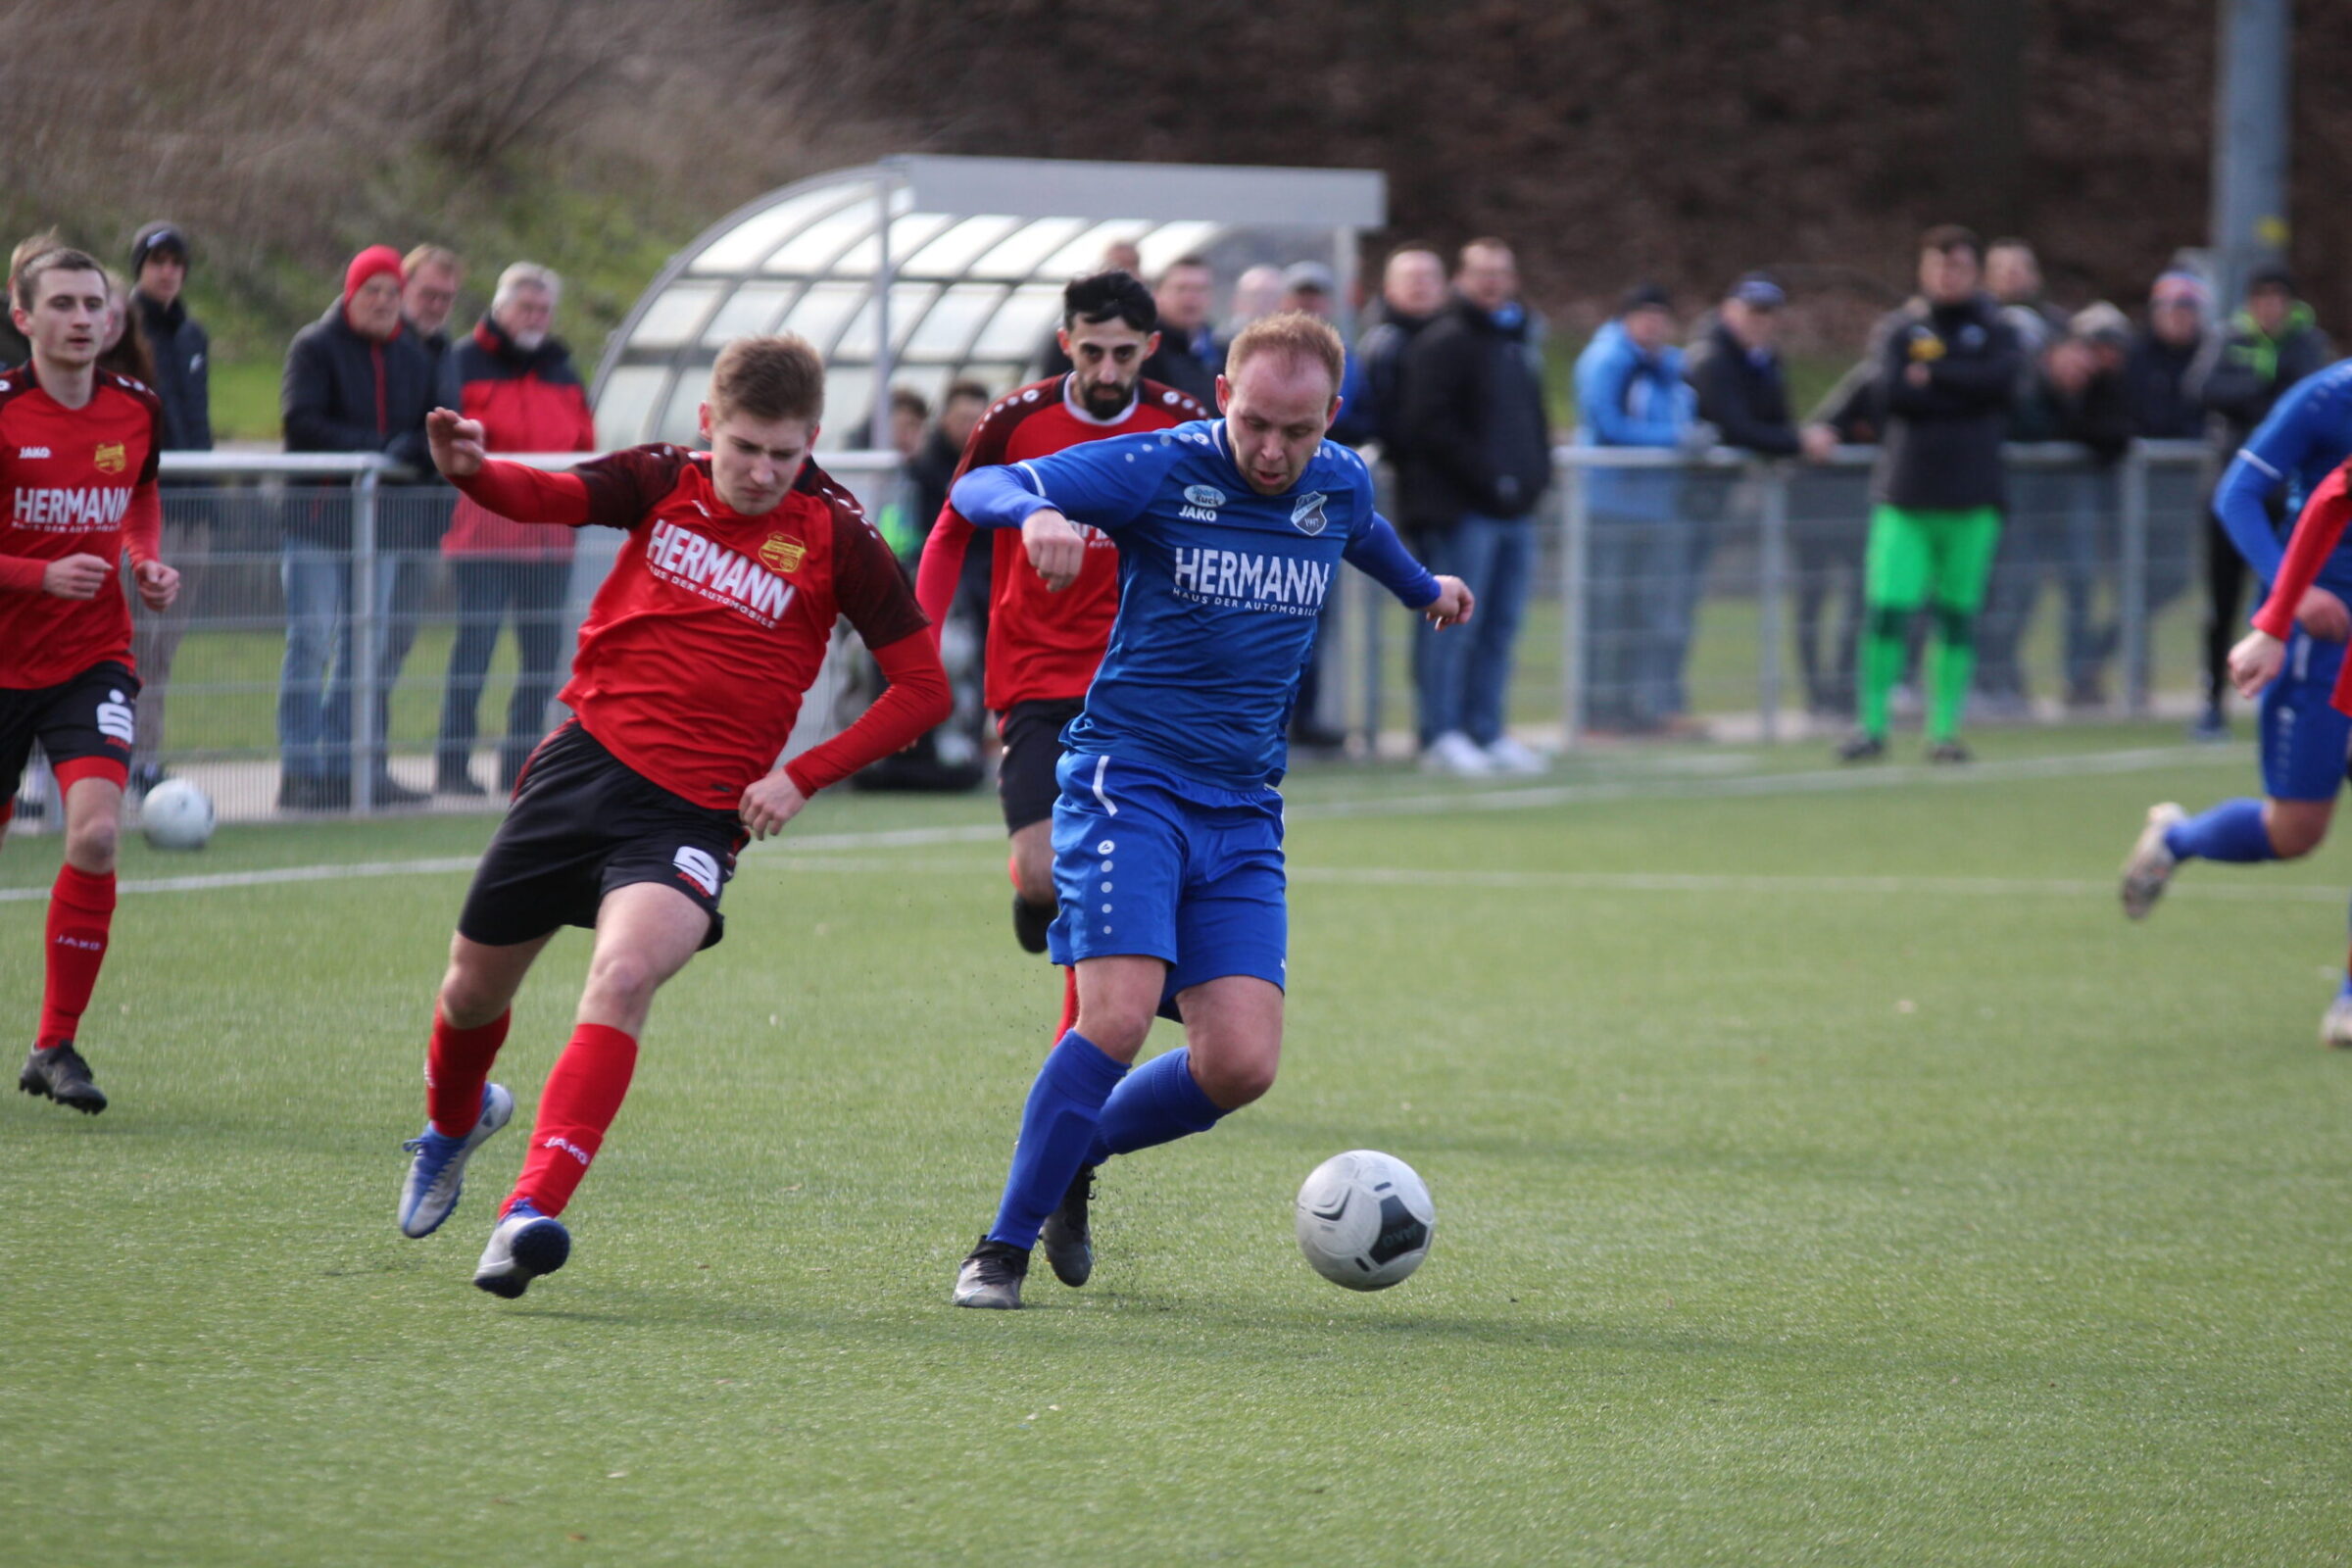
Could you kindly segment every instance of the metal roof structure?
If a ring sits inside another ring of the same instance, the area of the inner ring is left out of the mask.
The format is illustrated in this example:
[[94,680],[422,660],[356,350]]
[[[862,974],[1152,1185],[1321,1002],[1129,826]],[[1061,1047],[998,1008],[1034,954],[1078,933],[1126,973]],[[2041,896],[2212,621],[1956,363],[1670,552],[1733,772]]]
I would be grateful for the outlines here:
[[600,442],[608,448],[652,440],[692,441],[710,366],[729,339],[782,330],[807,336],[828,360],[824,448],[858,447],[877,427],[877,387],[908,385],[935,404],[950,380],[971,377],[1000,392],[1020,382],[1055,321],[1062,285],[1097,267],[1110,244],[1136,244],[1148,277],[1187,253],[1207,257],[1225,284],[1245,265],[1317,259],[1333,267],[1343,303],[1351,297],[1357,232],[1386,225],[1386,180],[1378,172],[908,156],[817,175],[777,190],[726,216],[668,263],[607,344],[592,390]]

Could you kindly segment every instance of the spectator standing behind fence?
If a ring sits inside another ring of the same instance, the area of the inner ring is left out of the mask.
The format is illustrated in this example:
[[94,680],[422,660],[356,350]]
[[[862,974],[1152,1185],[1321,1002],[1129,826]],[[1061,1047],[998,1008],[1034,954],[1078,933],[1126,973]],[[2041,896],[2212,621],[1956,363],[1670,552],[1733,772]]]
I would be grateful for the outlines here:
[[2029,242],[2021,238],[2005,237],[1992,240],[1984,258],[1984,285],[1999,308],[2000,316],[2016,335],[2021,356],[2021,377],[2026,374],[2040,353],[2068,330],[2068,317],[2045,300],[2043,275],[2035,253]]
[[1141,375],[1191,395],[1205,408],[1216,408],[1215,383],[1224,360],[1210,321],[1213,305],[1213,272],[1201,258],[1190,255],[1178,258],[1163,270],[1153,294],[1160,334],[1159,348],[1146,361]]
[[[191,256],[186,236],[175,224],[158,221],[140,227],[131,248],[131,306],[154,362],[151,385],[162,403],[163,451],[206,452],[214,446],[209,398],[209,336],[189,313],[183,295]],[[157,612],[140,606],[134,611],[134,660],[143,681],[137,704],[137,740],[129,775],[129,790],[142,795],[167,774],[157,758],[165,742],[167,702],[173,665],[212,548],[214,513],[204,495],[208,480],[162,479],[163,554],[181,573],[180,591],[170,608]]]
[[[435,792],[477,798],[486,792],[470,773],[481,691],[503,622],[512,619],[517,652],[517,668],[499,755],[499,789],[511,794],[525,760],[544,731],[564,639],[564,617],[574,542],[573,530],[513,521],[461,495],[441,550],[450,567],[459,621],[449,660],[436,752]],[[561,277],[546,267],[518,261],[500,274],[489,311],[451,354],[463,416],[481,423],[486,453],[594,452],[597,440],[586,393],[567,345],[551,333],[562,291]]]
[[[2242,448],[2287,388],[2332,362],[2335,353],[2310,306],[2299,299],[2292,274],[2280,266],[2258,269],[2248,279],[2244,304],[2231,319],[2202,390],[2205,407],[2220,417],[2221,461],[2226,466]],[[2208,597],[2204,654],[2206,705],[2198,732],[2216,739],[2227,734],[2228,654],[2243,626],[2246,563],[2210,508],[2205,532]],[[2269,501],[2275,532],[2286,520],[2281,500],[2276,495]]]
[[1435,638],[1426,623],[1416,628],[1414,656],[1423,766],[1459,775],[1542,772],[1546,760],[1504,731],[1513,648],[1535,565],[1535,510],[1551,481],[1550,445],[1540,361],[1511,248],[1498,238],[1480,238],[1462,248],[1449,303],[1413,341],[1405,355],[1401,505],[1418,552],[1434,572],[1465,579],[1480,608],[1469,631]]
[[[380,244],[361,251],[348,266],[342,293],[321,318],[296,333],[288,352],[280,395],[287,452],[379,453],[407,466],[429,472],[423,421],[437,400],[433,368],[422,349],[402,329],[402,264],[398,252]],[[282,564],[288,630],[277,715],[281,762],[280,808],[338,809],[350,804],[354,634],[351,505],[348,481],[336,481],[287,505]],[[391,788],[378,754],[374,783],[378,802],[401,803],[422,799],[416,791]],[[380,618],[390,607],[393,572],[378,572],[375,612]]]
[[1444,261],[1433,249],[1410,243],[1392,253],[1386,263],[1376,319],[1359,338],[1356,352],[1373,431],[1393,471],[1402,464],[1403,372],[1407,350],[1414,339],[1446,306],[1446,286]]
[[1279,310],[1284,288],[1282,269],[1269,265],[1257,265],[1247,269],[1236,278],[1226,321],[1211,340],[1210,363],[1221,373],[1230,344],[1250,323]]
[[[1590,527],[1586,581],[1587,720],[1597,731],[1643,735],[1666,730],[1682,715],[1681,673],[1690,639],[1694,568],[1702,558],[1695,525],[1682,514],[1683,475],[1671,469],[1594,467],[1584,476]],[[1695,391],[1688,384],[1670,297],[1661,289],[1646,284],[1628,291],[1616,318],[1603,325],[1576,362],[1580,443],[1595,447],[1672,450],[1704,447],[1712,438],[1697,419]]]
[[1873,476],[1873,510],[1866,566],[1866,626],[1860,655],[1859,728],[1838,751],[1848,762],[1877,759],[1886,753],[1890,693],[1904,671],[1908,623],[1923,609],[1934,610],[1934,662],[1928,717],[1929,761],[1954,763],[1970,760],[1958,736],[1974,664],[1974,634],[2006,500],[2001,441],[2021,369],[2016,335],[1980,288],[1982,246],[1971,230],[1947,224],[1923,235],[1918,271],[1922,298],[1886,338],[1880,375],[1886,417],[1884,444]]

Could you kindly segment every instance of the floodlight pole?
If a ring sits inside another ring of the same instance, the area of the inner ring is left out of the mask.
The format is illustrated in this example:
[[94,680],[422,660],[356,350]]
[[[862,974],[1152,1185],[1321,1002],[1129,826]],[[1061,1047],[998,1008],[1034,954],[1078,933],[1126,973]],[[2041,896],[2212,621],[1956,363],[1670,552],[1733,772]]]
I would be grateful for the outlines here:
[[2257,267],[2283,259],[2288,243],[2287,201],[2291,0],[2221,0],[2210,223],[2217,310],[2226,315],[2243,295],[2246,278]]

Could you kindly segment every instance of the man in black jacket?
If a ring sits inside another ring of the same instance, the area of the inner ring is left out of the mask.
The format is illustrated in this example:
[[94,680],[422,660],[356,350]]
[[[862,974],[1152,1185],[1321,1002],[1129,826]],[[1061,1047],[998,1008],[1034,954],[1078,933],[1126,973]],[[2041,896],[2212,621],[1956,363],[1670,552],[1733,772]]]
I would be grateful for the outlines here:
[[1400,467],[1403,448],[1403,376],[1405,357],[1412,342],[1446,305],[1446,284],[1444,260],[1433,248],[1409,243],[1391,253],[1385,265],[1378,318],[1360,337],[1356,348],[1372,430],[1393,469]]
[[1542,771],[1544,760],[1504,732],[1506,695],[1515,641],[1536,563],[1535,511],[1551,481],[1550,440],[1541,368],[1511,251],[1500,239],[1481,238],[1462,250],[1450,303],[1412,342],[1404,357],[1400,512],[1417,553],[1434,571],[1464,578],[1481,607],[1469,632],[1442,638],[1416,632],[1415,667],[1424,765],[1459,773]]
[[[2249,278],[2243,307],[2232,318],[2201,390],[2206,409],[2220,416],[2220,460],[2225,468],[2288,387],[2331,363],[2337,356],[2310,307],[2298,298],[2294,277],[2281,266],[2259,269]],[[2234,544],[2209,509],[2205,536],[2209,603],[2205,631],[2205,712],[2198,725],[2199,735],[2217,739],[2227,735],[2226,701],[2230,688],[2227,668],[2229,649],[2243,629],[2246,566]],[[2281,499],[2273,499],[2275,525],[2285,522]]]
[[1721,444],[1771,456],[1796,456],[1801,446],[1789,411],[1785,368],[1777,344],[1779,313],[1786,302],[1785,291],[1766,273],[1752,272],[1741,276],[1728,291],[1697,347],[1691,352],[1686,372],[1697,395],[1697,417],[1716,426]]
[[1860,652],[1859,729],[1839,750],[1849,762],[1877,759],[1886,753],[1889,697],[1905,666],[1907,623],[1919,610],[1934,608],[1934,660],[1928,723],[1929,759],[1936,763],[1968,760],[1957,732],[1973,672],[1975,623],[2000,529],[2006,492],[2001,444],[2022,363],[2014,332],[1979,286],[1984,249],[1974,232],[1946,224],[1923,235],[1919,267],[1920,302],[1886,335],[1880,376],[1886,430],[1873,480],[1874,511],[1865,569],[1868,623]]
[[[426,354],[403,332],[401,318],[402,264],[398,253],[380,244],[360,252],[347,269],[343,294],[319,320],[299,331],[289,347],[281,389],[281,409],[287,452],[379,452],[419,471],[431,471],[423,422],[440,394]],[[339,482],[288,501],[283,564],[289,629],[278,703],[282,809],[339,808],[350,803],[353,674],[351,489]],[[384,775],[380,744],[375,753],[375,799],[382,804],[416,804],[426,798]],[[378,570],[374,609],[380,624],[389,612],[394,572]]]
[[[131,249],[132,305],[153,357],[154,389],[163,405],[162,451],[210,451],[214,445],[209,403],[209,339],[204,327],[189,315],[183,295],[191,254],[184,232],[174,224],[157,220],[139,228]],[[169,609],[159,612],[141,607],[135,614],[134,658],[143,683],[137,699],[137,740],[129,775],[129,789],[142,794],[166,775],[157,758],[165,733],[167,701],[174,654],[185,633],[213,538],[210,481],[163,480],[163,553],[181,572],[181,591]]]

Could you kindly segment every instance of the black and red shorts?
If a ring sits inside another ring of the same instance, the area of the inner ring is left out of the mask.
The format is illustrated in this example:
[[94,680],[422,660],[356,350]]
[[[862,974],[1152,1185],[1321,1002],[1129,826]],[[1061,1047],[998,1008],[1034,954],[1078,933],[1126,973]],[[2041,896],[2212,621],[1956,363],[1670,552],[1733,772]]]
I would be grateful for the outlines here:
[[719,900],[747,835],[736,812],[698,806],[656,785],[619,760],[573,720],[542,741],[522,769],[512,804],[476,870],[458,922],[458,931],[472,942],[501,947],[538,939],[564,925],[594,928],[603,898],[621,887],[649,882],[677,888],[710,915],[710,925],[700,947],[714,947],[724,935]]
[[142,684],[126,665],[110,661],[99,662],[61,683],[38,689],[0,689],[0,780],[13,795],[36,740],[44,750],[63,789],[84,777],[105,777],[120,787],[125,783],[135,733],[135,703]]
[[1054,773],[1063,750],[1059,734],[1084,709],[1083,699],[1016,701],[999,719],[999,732],[1003,747],[997,786],[1008,833],[1038,822],[1050,821],[1059,790]]

